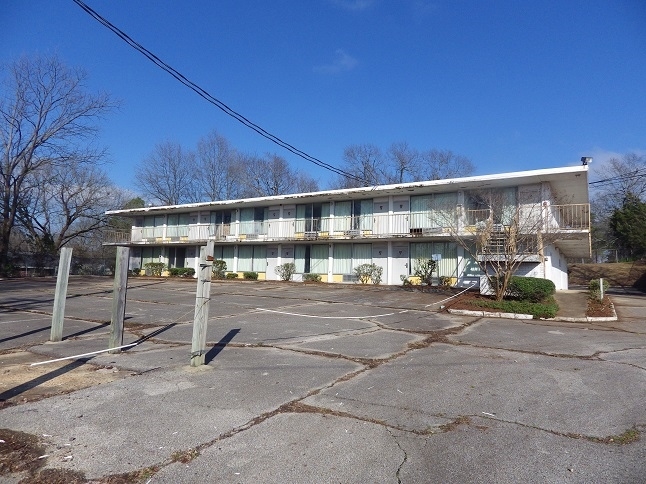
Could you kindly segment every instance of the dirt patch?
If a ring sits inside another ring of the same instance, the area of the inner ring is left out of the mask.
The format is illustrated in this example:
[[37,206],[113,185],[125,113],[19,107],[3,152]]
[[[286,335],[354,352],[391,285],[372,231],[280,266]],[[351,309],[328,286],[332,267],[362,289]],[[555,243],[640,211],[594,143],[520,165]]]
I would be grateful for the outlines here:
[[485,295],[481,295],[479,292],[471,291],[467,291],[454,298],[446,303],[445,309],[470,310],[475,311],[482,311],[486,309],[481,306],[478,306],[477,301],[491,301],[491,298]]
[[49,456],[44,443],[35,435],[8,429],[0,429],[0,476],[12,475],[15,480],[20,479],[19,484],[82,484],[88,482],[84,474],[77,471],[65,469],[44,468]]
[[604,296],[604,299],[600,301],[600,300],[593,298],[588,298],[588,304],[586,314],[586,316],[591,317],[611,317],[615,315],[613,306],[608,296]]
[[48,360],[46,357],[19,350],[6,353],[0,355],[0,408],[12,405],[38,400],[55,395],[69,393],[84,388],[117,380],[133,374],[111,367],[101,367],[89,364],[81,360],[68,360],[36,366],[30,366],[31,363]]
[[570,264],[568,270],[570,284],[588,286],[590,280],[602,277],[608,281],[611,287],[619,288],[635,288],[646,292],[646,261],[637,261],[633,262],[592,264]]

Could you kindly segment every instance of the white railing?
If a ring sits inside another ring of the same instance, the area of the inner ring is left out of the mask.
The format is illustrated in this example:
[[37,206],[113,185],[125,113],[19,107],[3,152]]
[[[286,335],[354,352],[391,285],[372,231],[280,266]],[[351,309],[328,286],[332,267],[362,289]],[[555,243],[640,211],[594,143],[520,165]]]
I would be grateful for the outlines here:
[[[106,243],[111,244],[140,243],[191,243],[209,240],[223,241],[290,240],[367,239],[402,237],[446,237],[458,230],[468,234],[473,234],[473,227],[488,221],[491,216],[491,210],[466,210],[460,215],[459,211],[444,211],[438,214],[420,213],[404,213],[364,215],[356,217],[326,217],[314,219],[293,219],[241,222],[226,224],[208,224],[176,225],[152,227],[133,227],[129,238],[121,232],[111,232],[106,238]],[[543,216],[549,231],[586,231],[590,229],[590,213],[588,204],[575,204],[571,205],[545,205]]]

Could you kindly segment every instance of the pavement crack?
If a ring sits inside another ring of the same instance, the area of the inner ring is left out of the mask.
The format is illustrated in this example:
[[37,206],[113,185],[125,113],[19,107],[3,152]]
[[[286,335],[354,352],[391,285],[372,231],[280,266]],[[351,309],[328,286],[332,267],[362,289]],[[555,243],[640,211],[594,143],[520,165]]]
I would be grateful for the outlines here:
[[483,415],[473,415],[473,417],[491,420],[514,425],[544,432],[557,436],[580,440],[584,440],[595,443],[614,445],[626,445],[634,443],[640,440],[641,436],[641,429],[646,428],[646,424],[636,424],[619,434],[602,437],[591,436],[572,432],[562,432],[516,421],[506,420],[495,416]]
[[397,468],[396,475],[397,480],[398,484],[401,484],[402,480],[401,479],[401,472],[408,459],[408,456],[406,451],[401,444],[390,428],[386,427],[386,429],[391,436],[393,440],[402,453],[403,457]]

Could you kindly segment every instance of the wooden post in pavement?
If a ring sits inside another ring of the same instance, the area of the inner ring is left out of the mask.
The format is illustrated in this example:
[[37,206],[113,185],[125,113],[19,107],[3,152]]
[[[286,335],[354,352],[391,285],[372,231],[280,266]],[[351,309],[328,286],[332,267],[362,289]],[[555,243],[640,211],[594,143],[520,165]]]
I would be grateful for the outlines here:
[[[114,279],[110,337],[108,346],[110,349],[119,347],[123,345],[124,320],[125,316],[127,282],[128,278],[129,252],[129,247],[117,247],[116,261]],[[111,350],[110,353],[119,353],[121,350]]]
[[65,307],[72,252],[72,248],[62,248],[60,253],[55,296],[50,337],[50,341],[54,342],[58,342],[62,341]]
[[206,246],[200,247],[200,254],[199,267],[197,275],[197,286],[193,330],[191,354],[190,366],[195,367],[204,365],[205,361],[206,347],[206,337],[210,298],[210,291],[212,271],[214,246],[214,241],[209,241]]

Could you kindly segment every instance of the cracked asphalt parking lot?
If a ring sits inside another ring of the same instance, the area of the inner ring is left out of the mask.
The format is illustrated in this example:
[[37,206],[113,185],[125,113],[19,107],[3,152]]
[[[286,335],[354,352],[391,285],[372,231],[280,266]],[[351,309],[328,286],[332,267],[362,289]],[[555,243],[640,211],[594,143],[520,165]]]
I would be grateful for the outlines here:
[[[44,472],[56,470],[70,482],[146,482],[157,483],[222,482],[586,482],[646,483],[646,329],[644,296],[622,296],[615,300],[621,321],[604,323],[571,323],[552,321],[523,321],[455,316],[438,311],[442,295],[368,286],[229,281],[212,283],[206,367],[189,368],[196,282],[139,278],[128,281],[125,343],[140,343],[118,355],[104,353],[88,357],[83,367],[123,373],[121,378],[92,382],[93,371],[86,372],[86,383],[31,402],[20,399],[35,387],[65,376],[61,365],[11,388],[3,388],[0,427],[11,434],[36,437],[44,456],[31,468],[10,470],[0,442],[0,482],[47,482]],[[0,354],[10,355],[21,349],[38,361],[106,349],[108,339],[112,284],[107,278],[71,278],[66,306],[65,341],[48,344],[55,280],[0,281]]]

